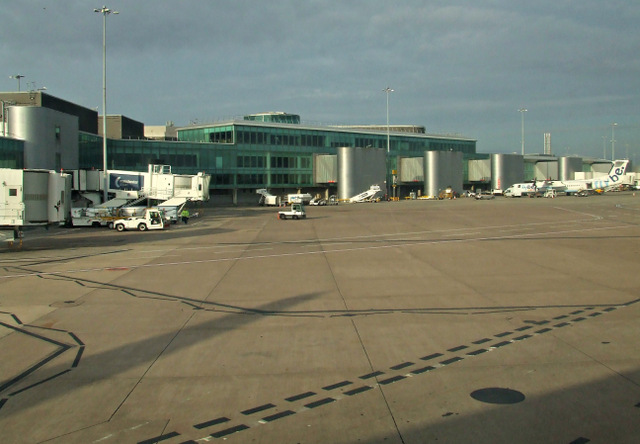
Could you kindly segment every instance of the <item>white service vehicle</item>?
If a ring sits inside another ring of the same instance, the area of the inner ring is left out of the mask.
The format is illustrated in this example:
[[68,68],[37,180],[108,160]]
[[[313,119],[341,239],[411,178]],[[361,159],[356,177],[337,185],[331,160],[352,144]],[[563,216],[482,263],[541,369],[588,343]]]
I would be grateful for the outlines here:
[[291,204],[295,203],[308,204],[312,199],[312,195],[308,193],[298,193],[294,194],[288,194],[286,200],[285,204]]
[[165,228],[165,222],[162,213],[156,209],[147,209],[143,216],[134,216],[124,219],[120,219],[113,222],[113,228],[120,232],[127,230],[136,230],[140,231],[155,230],[161,230]]
[[506,197],[521,197],[527,195],[536,191],[537,189],[535,183],[531,182],[532,183],[518,183],[511,186],[506,189],[503,194]]
[[289,218],[296,220],[299,219],[306,219],[306,213],[304,207],[301,203],[295,203],[291,205],[290,209],[281,211],[278,212],[278,218],[282,220]]

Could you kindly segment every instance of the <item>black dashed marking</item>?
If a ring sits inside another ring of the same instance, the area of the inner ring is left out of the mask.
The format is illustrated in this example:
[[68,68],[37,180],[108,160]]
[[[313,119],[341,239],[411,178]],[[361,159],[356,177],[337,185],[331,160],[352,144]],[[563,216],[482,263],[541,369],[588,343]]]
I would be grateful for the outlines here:
[[573,312],[570,312],[571,315],[574,315],[579,314],[584,312],[584,310],[577,310]]
[[514,332],[508,331],[504,332],[494,335],[496,336],[494,337],[504,337],[512,334]]
[[559,320],[564,319],[568,317],[568,315],[559,315],[561,316],[557,316],[552,319],[556,320]]
[[596,317],[601,315],[603,313],[597,312],[593,312],[595,313],[592,313],[588,316],[592,317]]
[[444,355],[441,353],[435,353],[428,355],[420,358],[420,359],[425,361],[433,359]]
[[162,435],[146,440],[138,442],[138,444],[152,444],[167,440],[177,436],[181,435],[175,431],[170,433]]
[[274,404],[270,403],[259,406],[242,411],[240,412],[244,415],[249,415],[266,410],[276,407]]
[[603,311],[609,312],[613,311],[617,309],[616,307],[607,307],[609,308],[605,308]]
[[332,390],[352,384],[352,382],[350,381],[345,380],[322,388],[324,389],[322,390],[328,391]]
[[528,325],[524,326],[514,329],[519,332],[527,330],[532,328],[532,326]]
[[491,341],[491,339],[489,338],[485,338],[471,342],[474,344],[478,345]]
[[380,371],[376,371],[359,377],[359,379],[363,379],[364,380],[373,378],[384,374],[384,372]]
[[291,410],[286,410],[282,412],[281,412],[262,418],[263,421],[270,422],[274,421],[278,419],[283,418],[294,414],[297,413]]
[[379,384],[382,385],[387,385],[401,380],[406,378],[406,376],[399,375],[383,380],[379,381]]
[[390,367],[390,369],[394,370],[398,370],[414,365],[414,363],[412,362],[405,362],[401,364],[400,364]]
[[462,360],[464,359],[461,357],[454,357],[440,362],[441,365],[445,366]]
[[581,437],[570,442],[570,444],[585,444],[591,441],[587,438]]
[[284,399],[289,402],[293,402],[310,397],[316,395],[316,393],[314,392],[309,391],[304,393],[303,393],[290,397]]
[[307,404],[305,404],[305,407],[311,409],[330,403],[337,401],[333,398],[328,397],[330,398],[326,398]]
[[478,350],[471,351],[466,354],[470,356],[475,356],[479,355],[488,351],[489,350],[483,349],[476,349]]
[[517,336],[519,337],[514,337],[513,340],[522,340],[527,339],[531,337],[532,337],[532,335],[526,334],[525,335]]
[[427,367],[420,368],[412,371],[411,374],[415,374],[416,375],[420,374],[433,370],[435,370],[435,367],[431,366],[425,366]]
[[574,322],[579,322],[587,319],[583,317],[579,317],[572,320]]
[[468,346],[466,345],[461,345],[456,347],[448,349],[446,350],[450,352],[455,352],[468,348]]
[[201,423],[194,425],[194,427],[198,429],[202,429],[205,428],[224,423],[230,421],[230,419],[226,417],[220,417],[215,419]]
[[545,333],[552,330],[551,328],[545,328],[535,331],[535,333],[540,334]]
[[344,392],[344,394],[348,396],[352,396],[358,394],[372,389],[374,387],[368,386],[363,386]]
[[571,325],[567,322],[560,322],[562,323],[555,324],[554,327],[559,328],[569,325]]
[[241,424],[236,426],[229,428],[223,430],[215,433],[213,433],[209,436],[216,438],[219,438],[230,435],[237,432],[245,430],[249,428],[250,427],[244,424]]
[[508,341],[504,341],[497,343],[491,346],[493,347],[496,348],[499,348],[510,344],[512,342]]

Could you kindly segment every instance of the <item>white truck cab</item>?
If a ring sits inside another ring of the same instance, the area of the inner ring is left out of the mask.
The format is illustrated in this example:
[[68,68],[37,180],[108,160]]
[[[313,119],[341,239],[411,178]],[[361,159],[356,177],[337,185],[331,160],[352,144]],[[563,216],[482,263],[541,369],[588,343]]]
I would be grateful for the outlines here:
[[291,205],[290,209],[278,212],[278,218],[284,220],[288,218],[295,219],[306,219],[306,213],[304,207],[301,203],[295,203]]
[[127,230],[137,230],[141,231],[154,230],[161,230],[165,228],[165,222],[162,213],[156,209],[146,209],[144,215],[145,216],[135,216],[114,221],[113,226],[117,231],[121,232]]

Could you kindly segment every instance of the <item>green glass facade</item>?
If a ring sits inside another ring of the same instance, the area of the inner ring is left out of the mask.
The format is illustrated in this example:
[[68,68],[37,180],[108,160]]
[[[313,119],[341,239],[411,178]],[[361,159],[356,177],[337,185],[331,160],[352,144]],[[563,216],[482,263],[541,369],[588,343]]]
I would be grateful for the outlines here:
[[[204,172],[212,176],[211,185],[213,189],[297,188],[313,186],[313,154],[336,154],[336,148],[345,146],[387,148],[387,135],[382,131],[360,131],[335,129],[328,127],[318,128],[292,124],[279,124],[239,120],[223,123],[178,129],[178,141],[122,140],[109,139],[107,145],[108,168],[138,171],[146,171],[150,163],[171,165],[174,173],[189,174]],[[397,158],[401,156],[420,157],[428,150],[462,151],[467,157],[475,154],[476,142],[470,139],[438,137],[411,133],[392,133],[390,137],[389,171],[397,168]],[[102,137],[82,133],[80,137],[80,168],[102,168]]]
[[20,140],[7,138],[0,136],[0,168],[5,168],[20,169],[24,168],[24,141]]

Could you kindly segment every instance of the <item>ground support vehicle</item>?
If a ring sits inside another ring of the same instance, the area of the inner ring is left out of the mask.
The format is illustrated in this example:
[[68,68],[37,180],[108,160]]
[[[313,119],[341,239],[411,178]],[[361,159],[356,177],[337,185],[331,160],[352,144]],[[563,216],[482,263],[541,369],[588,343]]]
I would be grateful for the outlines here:
[[380,199],[376,197],[381,191],[381,188],[377,185],[371,185],[369,189],[357,195],[350,198],[349,201],[350,203],[371,202],[378,202]]
[[144,216],[135,216],[124,219],[120,219],[113,222],[113,228],[120,232],[127,230],[137,230],[141,231],[154,230],[161,230],[165,228],[165,222],[162,213],[156,209],[147,209],[144,214]]
[[314,206],[323,206],[327,205],[327,201],[324,198],[316,197],[309,202],[309,205]]
[[312,199],[312,195],[307,193],[297,193],[295,194],[289,194],[286,196],[286,200],[285,204],[291,204],[295,203],[308,204]]
[[479,192],[475,195],[475,199],[478,200],[490,200],[495,198],[495,195],[493,194]]
[[273,195],[266,189],[259,189],[255,192],[260,195],[260,199],[259,197],[258,205],[263,206],[280,206],[281,202],[280,196]]
[[284,220],[288,218],[295,219],[306,219],[306,213],[303,204],[295,203],[291,205],[290,209],[281,211],[278,212],[278,219]]
[[84,226],[93,227],[98,227],[107,226],[112,227],[115,220],[124,218],[116,209],[106,208],[96,208],[90,207],[88,208],[72,208],[71,213],[72,219],[70,224],[74,227],[80,227]]

